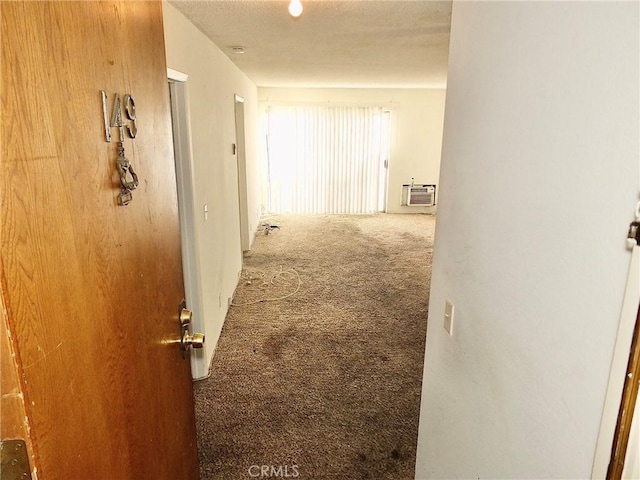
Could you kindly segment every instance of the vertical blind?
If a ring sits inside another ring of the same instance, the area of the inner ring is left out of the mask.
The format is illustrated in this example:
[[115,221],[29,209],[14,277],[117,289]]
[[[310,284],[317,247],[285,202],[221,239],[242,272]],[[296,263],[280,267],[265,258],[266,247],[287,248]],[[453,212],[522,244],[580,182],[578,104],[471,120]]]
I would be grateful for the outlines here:
[[274,106],[269,108],[267,115],[268,147],[269,209],[272,213],[321,213],[344,214],[369,213],[378,211],[384,183],[381,179],[386,157],[385,148],[388,144],[388,122],[381,107]]

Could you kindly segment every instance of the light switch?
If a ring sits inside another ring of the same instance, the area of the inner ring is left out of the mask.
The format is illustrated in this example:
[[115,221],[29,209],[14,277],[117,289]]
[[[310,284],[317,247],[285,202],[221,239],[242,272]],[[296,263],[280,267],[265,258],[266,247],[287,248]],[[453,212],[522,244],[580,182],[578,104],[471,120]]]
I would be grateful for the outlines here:
[[447,299],[445,303],[444,322],[444,329],[452,336],[453,325],[454,313],[454,305],[451,301]]
[[208,220],[208,204],[204,204],[203,206],[204,218],[205,221]]

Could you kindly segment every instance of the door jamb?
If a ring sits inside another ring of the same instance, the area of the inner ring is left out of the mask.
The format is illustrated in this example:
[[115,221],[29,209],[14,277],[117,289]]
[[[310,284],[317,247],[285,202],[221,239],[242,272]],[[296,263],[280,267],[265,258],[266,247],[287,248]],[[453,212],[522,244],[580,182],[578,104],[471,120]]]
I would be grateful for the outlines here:
[[619,409],[626,377],[631,345],[640,298],[640,246],[635,246],[632,253],[631,262],[621,314],[616,342],[610,372],[609,382],[606,395],[592,470],[591,479],[601,479],[606,478],[612,450],[612,446],[617,424]]
[[[189,105],[187,91],[187,83],[188,75],[168,68],[167,73],[169,84],[176,177],[180,223],[182,259],[185,293],[187,306],[193,313],[193,320],[192,327],[194,331],[205,332],[200,263],[200,255],[196,238],[196,210]],[[191,348],[191,370],[193,379],[202,379],[208,375],[208,367],[206,363],[206,356],[207,344],[204,348],[196,350]]]
[[[629,359],[620,408],[615,432],[613,442],[611,457],[607,473],[607,480],[614,480],[621,479],[625,469],[630,467],[625,462],[628,449],[632,448],[634,452],[638,450],[637,438],[635,446],[630,443],[633,428],[634,412],[638,399],[638,392],[640,372],[640,303],[639,305],[632,342],[631,353]],[[635,419],[636,425],[638,420]]]
[[[249,221],[248,202],[247,181],[246,150],[246,144],[244,114],[244,98],[237,94],[234,94],[234,110],[236,133],[236,150],[238,189],[240,231],[241,247],[243,252],[250,250],[251,236],[249,229]],[[241,108],[242,114],[241,118],[239,118],[239,112]]]

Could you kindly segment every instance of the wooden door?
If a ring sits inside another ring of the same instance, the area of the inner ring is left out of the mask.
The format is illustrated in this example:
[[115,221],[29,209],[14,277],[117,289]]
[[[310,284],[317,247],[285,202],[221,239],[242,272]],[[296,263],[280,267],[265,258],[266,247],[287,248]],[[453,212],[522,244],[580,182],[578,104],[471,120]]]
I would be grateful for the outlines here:
[[[64,479],[190,479],[198,477],[190,361],[182,358],[179,345],[178,306],[184,295],[181,265],[180,241],[161,9],[160,1],[51,2],[0,2],[2,103],[1,150],[2,188],[1,228],[2,290],[28,418],[39,480]],[[100,91],[108,93],[108,110],[111,115],[115,93],[133,95],[138,131],[135,140],[126,135],[123,147],[141,181],[128,207],[118,206],[119,178],[116,169],[118,129],[110,129],[114,139],[107,144]]]

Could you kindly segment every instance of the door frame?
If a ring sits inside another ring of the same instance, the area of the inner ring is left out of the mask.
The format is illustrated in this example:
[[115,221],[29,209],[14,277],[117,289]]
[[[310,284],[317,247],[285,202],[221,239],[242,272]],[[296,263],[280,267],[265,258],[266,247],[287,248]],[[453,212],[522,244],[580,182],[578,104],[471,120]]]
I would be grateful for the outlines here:
[[244,98],[236,93],[234,96],[234,111],[236,138],[236,155],[237,167],[238,189],[238,197],[240,228],[240,232],[241,248],[243,252],[250,250],[251,236],[249,230],[249,220],[248,203],[247,180],[246,147],[244,107]]
[[[193,331],[205,331],[204,326],[200,254],[197,242],[196,209],[193,168],[190,116],[187,89],[188,74],[167,68],[167,76],[169,84],[176,178],[180,225],[183,271],[186,301],[187,306],[193,313],[193,320],[192,325]],[[200,379],[208,377],[208,367],[206,363],[207,344],[201,349],[192,349],[190,358],[192,375],[193,379]],[[205,205],[202,210],[206,220],[209,208]]]
[[[609,381],[601,421],[591,478],[596,479],[607,478],[607,471],[611,457],[612,447],[627,370],[632,340],[640,299],[640,246],[637,245],[633,247],[628,277],[611,367]],[[638,448],[638,438],[631,437],[627,451]],[[627,478],[627,472],[623,470],[623,478]],[[638,419],[634,417],[634,422],[638,424]]]

